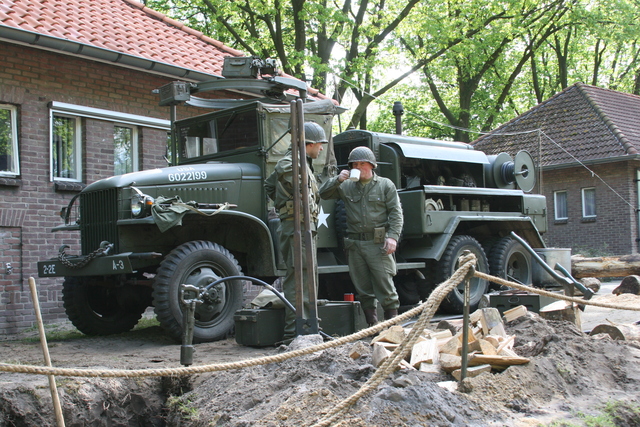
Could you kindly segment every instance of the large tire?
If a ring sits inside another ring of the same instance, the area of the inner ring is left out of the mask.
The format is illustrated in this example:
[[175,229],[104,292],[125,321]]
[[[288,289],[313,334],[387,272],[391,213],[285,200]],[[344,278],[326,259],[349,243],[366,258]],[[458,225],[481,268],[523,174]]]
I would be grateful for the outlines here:
[[[460,235],[452,238],[437,265],[435,274],[438,284],[450,278],[459,267],[458,260],[464,250],[469,250],[476,256],[477,260],[476,270],[485,273],[489,273],[489,268],[486,256],[482,247],[476,239],[467,235]],[[464,280],[452,291],[447,296],[442,302],[440,308],[447,313],[459,314],[463,312],[464,302]],[[488,281],[474,277],[470,280],[470,312],[476,310],[481,299],[488,289]]]
[[[220,245],[207,241],[191,241],[181,245],[168,254],[157,271],[153,286],[153,298],[156,316],[162,326],[175,340],[181,340],[183,333],[183,307],[180,301],[180,284],[187,284],[202,288],[223,277],[242,275],[241,267],[231,253]],[[234,330],[234,313],[243,306],[243,285],[240,279],[221,283],[210,289],[204,297],[204,302],[196,305],[193,343],[216,341],[225,338]],[[186,292],[184,298],[188,300],[196,296]]]
[[489,255],[489,263],[491,275],[508,280],[514,280],[523,284],[528,285],[532,283],[532,255],[525,249],[521,243],[509,237],[505,237],[493,246]]
[[66,277],[62,288],[63,303],[67,316],[75,327],[81,332],[87,335],[108,335],[122,333],[130,330],[137,324],[148,305],[148,300],[145,296],[147,289],[139,287],[139,293],[126,288],[110,287],[95,285],[90,285],[88,279],[77,277]]

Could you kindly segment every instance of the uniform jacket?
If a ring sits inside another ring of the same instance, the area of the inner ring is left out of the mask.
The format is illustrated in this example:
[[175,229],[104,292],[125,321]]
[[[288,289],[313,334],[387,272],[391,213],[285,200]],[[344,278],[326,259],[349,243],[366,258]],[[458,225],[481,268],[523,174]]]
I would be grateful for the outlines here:
[[374,228],[385,227],[387,236],[398,241],[403,227],[403,212],[396,188],[392,181],[374,173],[372,180],[364,186],[359,182],[355,182],[348,179],[340,183],[337,176],[333,177],[325,182],[320,189],[320,196],[324,199],[340,199],[344,201],[347,215],[347,233],[373,233]]
[[[265,187],[267,194],[274,202],[275,207],[280,219],[285,220],[293,218],[293,173],[292,154],[290,149],[283,158],[278,161],[274,171],[265,181]],[[312,164],[312,159],[307,156],[307,166],[309,203],[309,207],[312,220],[312,227],[314,227],[318,217],[319,209],[319,200],[317,179],[315,176]],[[301,221],[304,219],[301,214]],[[302,214],[302,206],[300,211]]]

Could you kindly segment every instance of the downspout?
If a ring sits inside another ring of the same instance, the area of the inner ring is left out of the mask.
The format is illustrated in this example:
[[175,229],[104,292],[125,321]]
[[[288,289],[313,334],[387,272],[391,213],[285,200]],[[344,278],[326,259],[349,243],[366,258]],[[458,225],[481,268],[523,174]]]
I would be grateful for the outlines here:
[[636,244],[635,253],[638,253],[638,247],[640,240],[640,169],[636,169],[636,177],[635,181],[636,185],[636,209],[635,209],[637,225],[637,231],[636,229],[637,236],[635,240]]

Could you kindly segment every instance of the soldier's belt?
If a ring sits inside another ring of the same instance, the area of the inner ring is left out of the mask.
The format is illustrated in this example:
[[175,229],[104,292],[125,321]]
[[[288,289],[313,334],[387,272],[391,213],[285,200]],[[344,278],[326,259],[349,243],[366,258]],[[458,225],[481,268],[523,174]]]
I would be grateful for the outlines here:
[[355,240],[366,241],[375,239],[374,238],[374,233],[348,233],[348,238]]

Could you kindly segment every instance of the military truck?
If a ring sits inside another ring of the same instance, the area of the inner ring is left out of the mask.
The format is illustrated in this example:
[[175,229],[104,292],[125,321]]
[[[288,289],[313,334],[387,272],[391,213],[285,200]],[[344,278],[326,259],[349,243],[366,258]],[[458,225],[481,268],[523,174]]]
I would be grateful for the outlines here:
[[[149,306],[153,306],[159,323],[177,340],[182,336],[183,310],[181,284],[203,288],[223,277],[245,275],[271,283],[285,274],[277,243],[277,219],[262,183],[290,146],[290,100],[304,98],[304,119],[317,122],[331,135],[334,117],[344,110],[330,101],[308,98],[305,82],[278,76],[273,63],[255,58],[227,58],[221,79],[203,83],[173,82],[159,89],[160,104],[170,107],[172,123],[169,167],[115,176],[89,184],[62,209],[63,224],[52,231],[79,231],[81,253],[71,256],[64,245],[55,258],[38,262],[39,277],[64,277],[63,300],[67,316],[82,333],[93,335],[117,334],[133,328]],[[334,136],[314,166],[320,182],[347,165],[348,153],[356,146],[369,146],[378,158],[378,173],[396,183],[404,213],[404,228],[397,254],[396,286],[403,306],[411,306],[426,298],[434,287],[455,272],[457,259],[465,249],[476,253],[478,270],[525,283],[531,283],[531,255],[508,235],[514,230],[533,247],[545,247],[541,235],[546,229],[545,197],[529,193],[535,182],[535,167],[529,154],[487,156],[467,144],[349,129]],[[344,294],[354,292],[341,242],[346,230],[344,206],[332,200],[322,201],[318,227],[319,298],[342,300]],[[209,288],[195,312],[194,342],[219,341],[234,330],[234,313],[244,306],[246,280],[227,280]],[[462,284],[445,299],[441,309],[461,313],[464,296]],[[471,305],[476,306],[491,284],[473,278],[470,294]],[[186,105],[212,111],[177,121],[177,108]],[[222,91],[238,92],[243,99],[217,99],[208,95]]]

